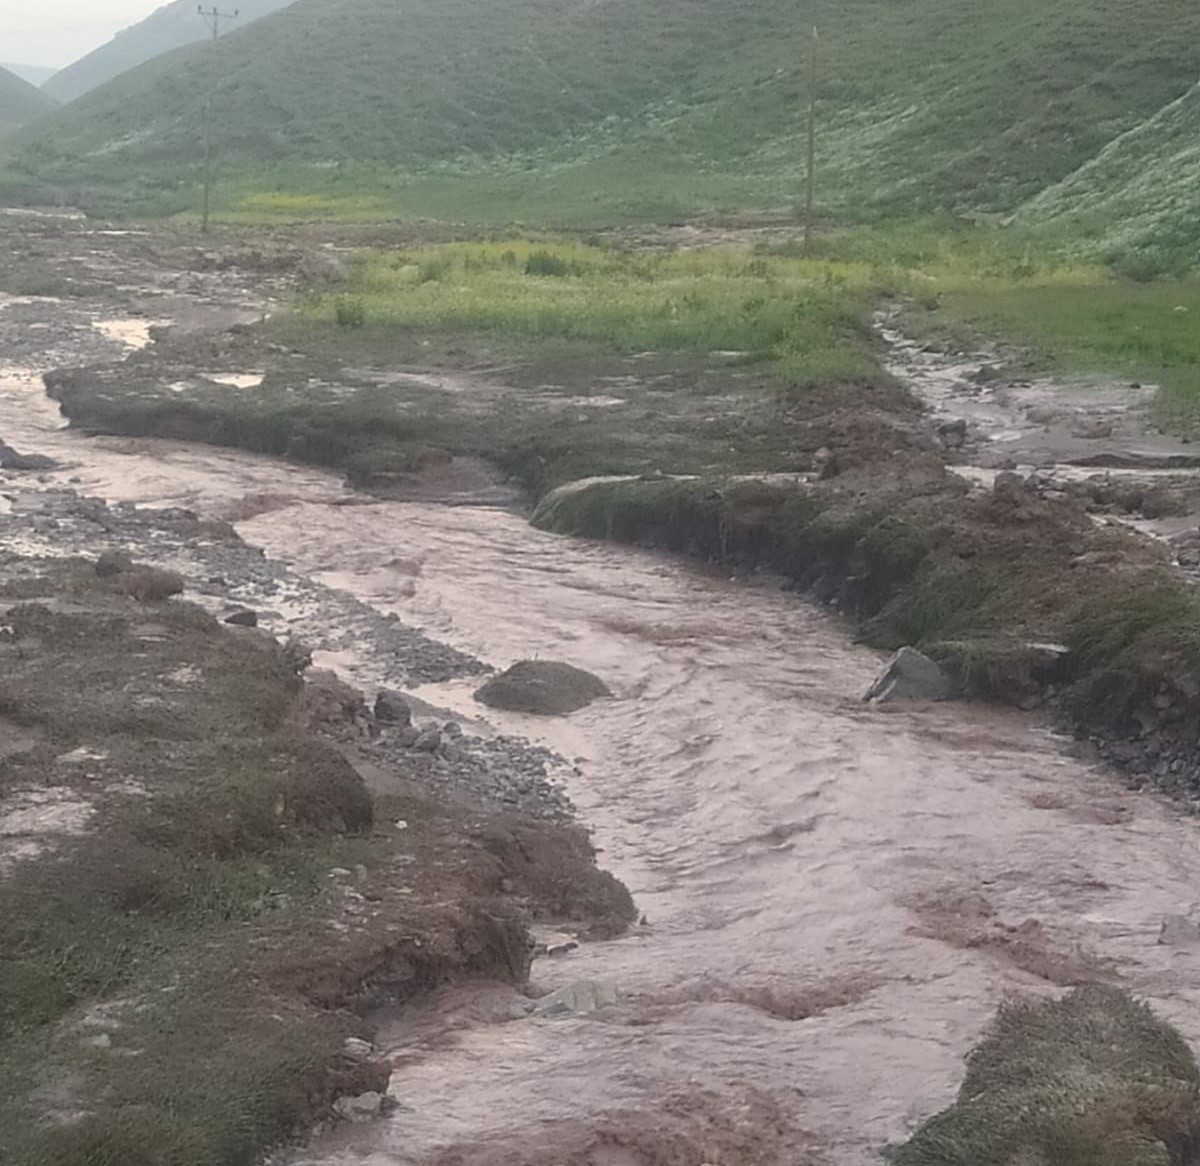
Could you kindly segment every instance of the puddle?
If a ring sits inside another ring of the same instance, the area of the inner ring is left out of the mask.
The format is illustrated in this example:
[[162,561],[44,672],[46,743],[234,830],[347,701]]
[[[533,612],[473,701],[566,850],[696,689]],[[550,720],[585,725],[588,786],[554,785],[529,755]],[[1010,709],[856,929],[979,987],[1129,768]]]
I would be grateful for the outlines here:
[[70,790],[52,788],[14,791],[0,801],[0,875],[17,863],[37,857],[58,837],[84,834],[95,813],[93,805]]
[[[259,372],[257,373],[203,373],[199,375],[212,382],[234,388],[247,389],[261,387],[266,373]],[[174,385],[170,388],[175,389]]]
[[169,321],[157,319],[125,318],[123,319],[107,319],[94,321],[93,327],[105,339],[122,345],[131,350],[146,348],[151,342],[150,332],[154,327],[166,325]]

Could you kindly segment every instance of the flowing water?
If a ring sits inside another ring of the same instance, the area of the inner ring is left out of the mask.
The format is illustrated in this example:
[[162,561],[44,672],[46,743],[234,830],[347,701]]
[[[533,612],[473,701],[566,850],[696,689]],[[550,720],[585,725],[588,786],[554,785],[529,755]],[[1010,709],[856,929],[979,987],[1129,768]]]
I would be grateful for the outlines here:
[[102,495],[228,514],[246,493],[274,492],[284,501],[270,513],[238,524],[244,538],[309,575],[353,594],[499,666],[530,656],[564,659],[600,674],[615,696],[559,722],[475,709],[461,683],[421,691],[426,699],[550,743],[574,764],[569,788],[607,866],[628,883],[646,920],[626,937],[537,962],[533,982],[539,992],[586,980],[615,989],[618,1002],[591,1014],[526,1016],[513,989],[478,984],[446,992],[403,1014],[379,1016],[379,1042],[392,1056],[398,1111],[377,1122],[340,1126],[316,1138],[293,1160],[330,1166],[442,1163],[719,1166],[810,1162],[865,1165],[953,1096],[964,1054],[1007,992],[1048,992],[1096,976],[1125,983],[1200,1042],[1200,949],[1158,943],[1162,920],[1200,907],[1197,828],[1168,805],[1069,758],[1041,724],[1011,711],[965,705],[866,707],[860,698],[880,663],[833,618],[761,581],[733,581],[635,550],[543,535],[506,510],[393,503],[346,507],[344,487],[333,476],[236,453],[156,442],[89,441],[62,430],[33,378],[10,369],[0,381],[0,434],[73,464],[55,476]]

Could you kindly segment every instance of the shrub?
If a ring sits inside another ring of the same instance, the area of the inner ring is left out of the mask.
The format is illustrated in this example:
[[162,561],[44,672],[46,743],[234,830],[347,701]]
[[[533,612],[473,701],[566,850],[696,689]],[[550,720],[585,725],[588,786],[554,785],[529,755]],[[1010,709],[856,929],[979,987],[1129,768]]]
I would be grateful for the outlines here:
[[366,322],[366,308],[363,300],[356,297],[339,297],[335,302],[335,318],[338,327],[354,329],[362,328]]
[[538,250],[530,254],[525,263],[524,271],[527,276],[534,276],[562,277],[577,273],[575,265],[547,250]]

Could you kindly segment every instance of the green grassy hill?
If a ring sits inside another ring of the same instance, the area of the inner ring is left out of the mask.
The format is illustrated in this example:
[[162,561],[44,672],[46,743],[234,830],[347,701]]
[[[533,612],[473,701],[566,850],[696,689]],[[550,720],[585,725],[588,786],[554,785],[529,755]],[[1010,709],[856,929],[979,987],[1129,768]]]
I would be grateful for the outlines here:
[[0,136],[13,129],[50,111],[56,103],[31,84],[0,66]]
[[1200,112],[1200,87],[1199,83],[1134,129],[1114,139],[1102,152],[1064,180],[1042,192],[1023,207],[1017,221],[1051,225],[1101,253],[1113,256],[1138,255],[1145,275],[1178,271],[1200,265]]
[[822,203],[829,207],[914,212],[942,209],[1009,212],[1070,176],[1186,92],[1200,74],[1200,7],[1171,0],[821,0],[409,0],[300,0],[220,42],[214,58],[197,46],[168,54],[118,78],[19,140],[5,177],[119,184],[133,174],[156,183],[164,204],[187,205],[194,187],[205,87],[218,75],[216,138],[231,191],[374,189],[390,207],[442,207],[448,176],[471,175],[490,206],[517,209],[562,203],[694,208],[788,204],[795,199],[803,159],[805,59],[810,28],[819,24],[822,42]]
[[[67,103],[127,71],[163,53],[204,39],[209,34],[193,0],[173,0],[144,19],[118,33],[114,38],[53,75],[44,85],[45,91],[60,102]],[[288,4],[292,0],[242,0],[238,5],[217,6],[239,11],[237,19],[224,22],[223,30],[233,31]]]

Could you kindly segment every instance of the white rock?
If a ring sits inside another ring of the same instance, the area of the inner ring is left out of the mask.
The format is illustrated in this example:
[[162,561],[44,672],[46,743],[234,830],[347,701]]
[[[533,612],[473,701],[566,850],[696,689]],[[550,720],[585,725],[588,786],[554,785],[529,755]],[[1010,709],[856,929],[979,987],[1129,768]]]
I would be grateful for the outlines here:
[[955,694],[954,687],[950,679],[938,664],[917,650],[907,646],[899,649],[889,661],[883,672],[864,696],[864,700],[879,703],[901,700],[939,701],[951,699]]
[[379,1093],[372,1090],[356,1096],[339,1098],[334,1104],[334,1109],[338,1116],[348,1121],[365,1121],[373,1119],[379,1115],[383,1102],[383,1096]]
[[535,1010],[536,1015],[549,1017],[587,1014],[618,1003],[619,995],[614,986],[597,981],[583,980],[563,987],[538,1001]]
[[365,1061],[371,1057],[374,1050],[372,1044],[368,1041],[353,1037],[349,1037],[344,1041],[343,1048],[346,1055],[358,1061]]

